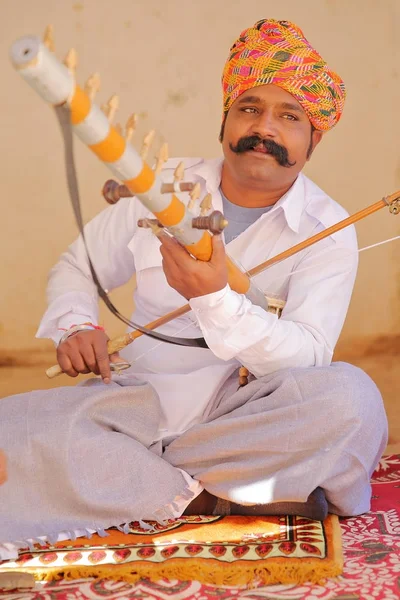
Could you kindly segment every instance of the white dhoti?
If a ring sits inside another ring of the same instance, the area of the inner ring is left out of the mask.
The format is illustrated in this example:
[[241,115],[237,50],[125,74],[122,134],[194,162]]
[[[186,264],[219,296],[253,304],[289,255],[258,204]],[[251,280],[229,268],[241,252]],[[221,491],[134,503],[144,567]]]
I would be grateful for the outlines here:
[[359,369],[343,363],[335,363],[331,366],[283,370],[252,382],[235,392],[228,387],[211,408],[202,423],[193,426],[164,448],[158,440],[161,411],[158,396],[149,384],[126,377],[117,378],[108,386],[96,379],[79,386],[29,392],[0,400],[0,445],[8,456],[9,479],[0,489],[0,558],[10,542],[23,546],[27,540],[48,536],[52,541],[62,532],[101,530],[135,520],[160,520],[181,514],[194,496],[186,472],[212,494],[239,504],[261,504],[287,501],[304,502],[318,486],[324,489],[331,512],[341,515],[356,515],[369,510],[371,491],[369,480],[387,443],[387,421],[380,393],[370,378]]

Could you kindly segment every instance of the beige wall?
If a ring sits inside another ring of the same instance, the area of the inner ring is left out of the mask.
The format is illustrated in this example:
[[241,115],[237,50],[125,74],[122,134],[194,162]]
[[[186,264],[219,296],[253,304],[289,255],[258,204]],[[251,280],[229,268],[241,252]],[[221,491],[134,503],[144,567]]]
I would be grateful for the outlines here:
[[[78,80],[83,83],[90,73],[100,71],[103,83],[99,101],[104,102],[113,93],[120,93],[122,122],[133,110],[142,114],[138,137],[154,126],[158,132],[158,141],[168,140],[172,155],[216,156],[220,151],[217,137],[220,121],[220,73],[230,45],[242,29],[265,17],[286,18],[297,22],[314,45],[347,82],[348,100],[342,122],[325,139],[307,169],[307,174],[352,213],[400,187],[400,47],[398,41],[400,26],[400,0],[287,0],[283,4],[266,0],[122,0],[92,0],[77,2],[62,0],[0,0],[0,74],[2,226],[1,237],[0,351],[21,348],[43,348],[43,342],[34,341],[35,329],[45,308],[46,274],[76,233],[66,190],[59,131],[53,114],[13,70],[8,61],[8,50],[14,39],[27,34],[40,34],[47,23],[53,23],[56,31],[56,52],[61,59],[71,45],[79,52]],[[362,255],[357,283],[343,338],[400,332],[398,242]],[[76,149],[85,220],[105,207],[99,192],[109,173],[88,150],[78,143]],[[399,233],[400,219],[384,211],[357,226],[361,246],[370,244]],[[130,308],[129,289],[115,293],[115,300],[127,313]],[[115,333],[123,327],[105,315],[106,323]]]

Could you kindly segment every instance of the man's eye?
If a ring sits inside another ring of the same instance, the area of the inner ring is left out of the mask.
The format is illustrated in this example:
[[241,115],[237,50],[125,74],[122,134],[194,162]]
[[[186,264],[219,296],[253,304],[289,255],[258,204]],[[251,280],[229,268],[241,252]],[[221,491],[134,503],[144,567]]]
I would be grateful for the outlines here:
[[291,114],[286,114],[282,115],[284,119],[286,119],[292,121],[296,121],[298,120],[297,117]]
[[246,107],[242,109],[242,112],[249,113],[256,113],[257,111],[257,109],[253,107]]

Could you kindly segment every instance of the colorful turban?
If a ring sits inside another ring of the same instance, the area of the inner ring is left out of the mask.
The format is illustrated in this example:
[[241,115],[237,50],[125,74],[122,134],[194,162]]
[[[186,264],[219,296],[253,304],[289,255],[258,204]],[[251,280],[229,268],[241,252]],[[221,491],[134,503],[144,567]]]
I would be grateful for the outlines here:
[[287,91],[300,103],[316,130],[327,131],[337,123],[342,115],[346,93],[344,82],[337,74],[329,69],[326,63],[305,38],[300,28],[288,21],[278,21],[270,19],[258,21],[254,26],[244,30],[232,47],[222,75],[222,81],[224,101],[224,114],[226,114],[235,100],[248,89],[267,84],[273,84]]

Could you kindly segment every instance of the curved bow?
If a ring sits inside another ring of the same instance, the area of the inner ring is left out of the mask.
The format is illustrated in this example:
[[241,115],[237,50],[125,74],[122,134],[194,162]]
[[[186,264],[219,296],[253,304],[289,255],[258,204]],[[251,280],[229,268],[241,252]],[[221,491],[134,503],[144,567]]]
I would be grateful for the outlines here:
[[[111,301],[106,290],[102,287],[90,257],[85,237],[78,183],[75,164],[73,146],[73,136],[70,115],[70,110],[67,104],[54,107],[59,123],[63,137],[65,162],[68,189],[77,225],[85,247],[89,266],[92,277],[97,289],[98,294],[112,314],[125,324],[131,327],[141,333],[164,342],[182,346],[188,346],[204,348],[208,348],[207,344],[203,338],[185,338],[169,336],[155,331],[147,327],[142,326],[130,320],[120,313],[120,312]],[[155,326],[160,326],[160,323]]]

